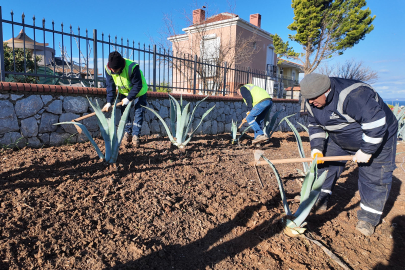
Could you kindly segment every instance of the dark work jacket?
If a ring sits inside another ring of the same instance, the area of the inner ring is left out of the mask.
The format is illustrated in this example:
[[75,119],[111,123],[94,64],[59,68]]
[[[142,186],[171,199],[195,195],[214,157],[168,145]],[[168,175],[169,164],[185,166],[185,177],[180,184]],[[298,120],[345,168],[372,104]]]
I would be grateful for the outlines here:
[[364,153],[371,154],[376,152],[378,148],[397,135],[398,123],[394,115],[388,106],[384,102],[377,92],[369,85],[355,80],[344,79],[331,77],[331,91],[327,97],[325,106],[320,108],[310,105],[306,100],[306,106],[309,112],[309,132],[311,149],[317,149],[323,152],[326,139],[326,131],[332,140],[343,149],[347,150],[356,151],[360,148]]

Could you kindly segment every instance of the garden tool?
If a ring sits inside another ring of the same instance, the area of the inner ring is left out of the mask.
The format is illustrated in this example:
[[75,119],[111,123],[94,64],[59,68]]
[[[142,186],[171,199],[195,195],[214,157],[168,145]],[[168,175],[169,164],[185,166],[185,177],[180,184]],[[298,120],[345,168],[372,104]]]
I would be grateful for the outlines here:
[[[95,115],[96,113],[94,112],[92,113],[91,113],[87,115],[71,120],[71,122],[78,122],[78,121],[86,119]],[[74,125],[80,135],[82,133],[82,129],[79,126],[75,125]],[[117,106],[121,106],[122,104],[122,102],[120,102],[115,105]],[[107,112],[103,110],[101,110],[104,112]]]
[[[291,159],[286,159],[270,160],[271,163],[275,164],[290,163],[311,162],[314,160],[311,158],[293,158]],[[252,166],[267,165],[269,164],[265,161],[259,161],[259,160],[261,156],[264,152],[261,150],[255,150],[254,153],[254,161],[248,164]],[[318,160],[329,161],[339,161],[352,160],[354,156],[350,155],[346,155],[348,156],[333,156],[318,158]]]
[[246,118],[249,114],[250,113],[249,110],[246,114],[246,116],[242,121],[239,127],[238,126],[238,131],[243,125],[243,124],[247,122]]

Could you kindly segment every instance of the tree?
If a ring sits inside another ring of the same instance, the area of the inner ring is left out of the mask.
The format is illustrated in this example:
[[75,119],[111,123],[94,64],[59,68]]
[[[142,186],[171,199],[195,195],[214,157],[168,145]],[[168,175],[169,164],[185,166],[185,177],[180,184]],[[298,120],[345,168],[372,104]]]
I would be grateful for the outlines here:
[[278,34],[272,35],[276,53],[281,57],[285,57],[300,61],[304,67],[304,73],[308,74],[314,71],[324,59],[330,58],[336,55],[341,55],[347,49],[352,47],[365,37],[369,33],[374,29],[372,23],[375,18],[375,14],[372,18],[370,9],[361,9],[367,5],[365,0],[292,0],[292,7],[294,10],[294,22],[287,27],[297,33],[293,35],[289,35],[289,39],[298,43],[303,47],[303,53],[296,53],[290,45],[288,41],[284,42]]
[[372,70],[368,67],[364,66],[363,61],[357,61],[353,59],[349,59],[351,60],[346,60],[344,64],[336,63],[335,65],[329,66],[326,64],[318,67],[317,72],[323,74],[327,75],[331,77],[338,77],[348,79],[352,79],[362,81],[371,84],[376,82],[378,78],[377,72]]
[[[4,53],[4,60],[5,70],[11,72],[19,72],[24,73],[24,58],[25,60],[25,64],[26,70],[25,68],[26,73],[35,73],[35,65],[38,69],[38,64],[41,60],[41,57],[37,56],[36,58],[36,62],[34,61],[32,53],[30,50],[25,50],[25,55],[23,49],[19,48],[14,48],[14,55],[13,52],[13,48],[9,47],[7,43],[3,43]],[[6,79],[9,81],[24,83],[38,83],[39,78],[34,76],[15,75],[11,74],[6,74]],[[15,70],[13,69],[15,65]]]

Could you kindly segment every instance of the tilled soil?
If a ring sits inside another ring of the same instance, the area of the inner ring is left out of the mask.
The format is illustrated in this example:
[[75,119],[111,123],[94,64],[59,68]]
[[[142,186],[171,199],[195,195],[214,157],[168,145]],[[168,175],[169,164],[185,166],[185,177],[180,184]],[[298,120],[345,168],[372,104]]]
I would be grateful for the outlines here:
[[[0,269],[340,269],[341,267],[318,246],[303,238],[290,238],[282,233],[283,207],[274,174],[269,166],[257,167],[263,187],[254,168],[247,164],[253,160],[253,148],[246,145],[238,146],[230,144],[228,135],[214,136],[195,136],[184,152],[172,147],[166,138],[146,137],[141,139],[141,148],[127,148],[120,151],[117,166],[108,165],[100,161],[90,143],[86,143],[39,149],[3,150],[0,156]],[[405,179],[405,142],[398,144],[397,167],[394,173],[393,184],[382,222],[371,237],[364,237],[355,230],[360,199],[357,187],[357,166],[349,162],[334,191],[329,211],[321,214],[311,214],[308,218],[307,235],[319,241],[352,269],[405,269],[405,192],[403,183]],[[293,133],[276,132],[269,144],[262,145],[266,158],[275,159],[299,157]],[[287,197],[293,212],[299,207],[293,198],[299,194],[302,177],[296,169],[302,169],[302,163],[276,165],[286,187]],[[307,153],[309,155],[309,143],[306,133],[301,133]],[[99,145],[103,145],[102,140],[95,140]]]

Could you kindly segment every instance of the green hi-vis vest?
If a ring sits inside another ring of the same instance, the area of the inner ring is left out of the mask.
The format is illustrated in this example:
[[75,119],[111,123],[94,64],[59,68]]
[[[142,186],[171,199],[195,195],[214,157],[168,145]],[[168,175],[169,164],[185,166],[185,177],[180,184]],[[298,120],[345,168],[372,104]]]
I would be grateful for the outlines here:
[[[271,98],[269,94],[267,93],[265,89],[259,87],[252,84],[247,84],[243,86],[245,87],[251,92],[252,98],[252,107],[253,107],[260,102],[265,99],[269,99]],[[246,105],[246,100],[244,99],[243,99],[245,103]]]
[[[129,93],[132,88],[132,85],[130,80],[130,76],[132,73],[134,69],[138,64],[128,59],[124,58],[126,63],[124,68],[121,73],[122,74],[113,74],[106,64],[105,68],[106,72],[112,77],[117,88],[120,93],[126,96],[128,96]],[[139,97],[143,95],[147,92],[148,87],[142,71],[140,69],[140,72],[142,80],[142,88],[138,94],[137,93],[136,97]]]

